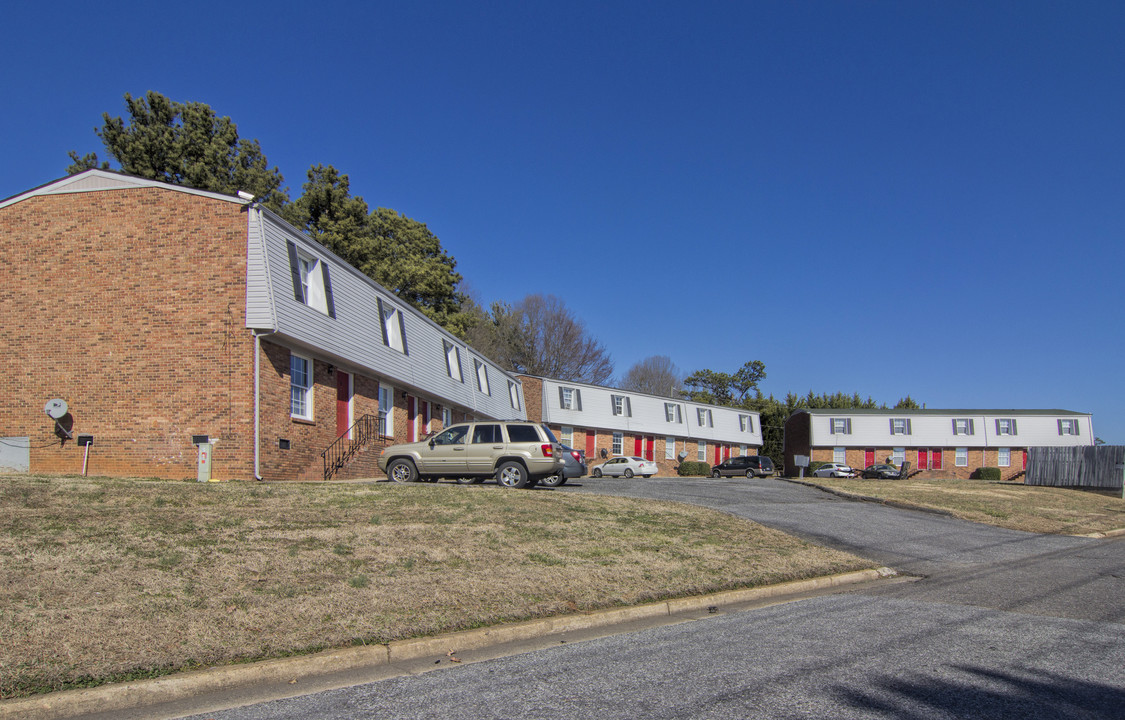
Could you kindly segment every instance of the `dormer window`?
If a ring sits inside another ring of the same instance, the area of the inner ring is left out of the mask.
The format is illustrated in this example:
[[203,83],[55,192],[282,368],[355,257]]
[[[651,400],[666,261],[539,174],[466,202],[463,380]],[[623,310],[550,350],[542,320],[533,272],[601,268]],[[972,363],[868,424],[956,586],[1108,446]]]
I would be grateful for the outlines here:
[[447,341],[443,341],[447,365],[447,371],[450,377],[459,382],[463,382],[459,349],[457,346]]
[[382,328],[382,338],[385,345],[404,354],[408,354],[405,327],[405,322],[402,311],[388,303],[384,303],[380,297],[377,302]]
[[334,318],[335,312],[329,271],[326,263],[315,256],[297,249],[296,243],[288,242],[287,246],[294,289],[294,297],[296,301]]
[[559,386],[560,409],[573,410],[578,411],[582,409],[580,390],[576,388]]
[[480,361],[474,359],[477,381],[478,390],[486,395],[490,395],[489,383],[488,381],[487,366]]
[[620,416],[631,417],[631,407],[630,400],[627,396],[617,395],[612,395],[611,398],[612,403],[613,415]]

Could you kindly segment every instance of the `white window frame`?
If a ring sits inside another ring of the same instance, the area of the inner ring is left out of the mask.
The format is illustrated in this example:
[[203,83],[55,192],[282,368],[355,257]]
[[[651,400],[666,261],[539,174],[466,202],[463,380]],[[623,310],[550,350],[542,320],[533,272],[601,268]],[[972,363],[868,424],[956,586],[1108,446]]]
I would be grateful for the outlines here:
[[1010,418],[997,418],[996,423],[997,435],[1000,436],[1004,435],[1013,436],[1017,434],[1016,431],[1017,426],[1014,419]]
[[830,418],[830,434],[850,434],[850,420],[847,418]]
[[953,421],[953,433],[955,436],[960,435],[964,435],[968,436],[973,434],[972,420],[967,418],[955,418]]
[[513,409],[518,410],[520,409],[519,395],[517,386],[515,382],[508,380],[510,402]]
[[388,385],[380,384],[378,393],[379,395],[379,407],[378,411],[379,423],[379,430],[380,434],[388,437],[394,437],[393,408],[394,388]]
[[316,257],[297,250],[297,262],[301,285],[302,296],[306,305],[328,315],[327,295],[324,283],[322,260]]
[[464,382],[460,360],[460,355],[458,346],[448,341],[443,340],[447,363],[447,370],[451,378],[459,382]]
[[402,330],[402,323],[399,317],[401,310],[388,304],[383,303],[383,316],[382,321],[387,340],[387,345],[401,353],[405,353],[405,345]]
[[833,463],[846,464],[846,447],[833,447]]
[[739,452],[740,456],[747,456],[747,445],[745,444],[740,444],[739,448]]
[[575,398],[575,389],[571,387],[560,387],[560,401],[561,409],[570,410],[576,409]]
[[486,395],[490,395],[490,390],[488,378],[487,367],[484,363],[478,360],[474,359],[478,390]]
[[906,457],[906,452],[905,448],[892,448],[892,461],[894,465],[901,467],[905,461]]
[[1059,419],[1059,436],[1079,436],[1078,419],[1069,418],[1071,419]]
[[908,419],[904,418],[891,418],[891,435],[910,435],[910,423]]
[[559,436],[560,443],[569,447],[573,447],[573,432],[574,430],[572,426],[562,426],[560,429],[560,438]]
[[667,436],[665,440],[666,449],[665,454],[665,460],[672,460],[676,459],[676,439],[672,436]]
[[997,463],[998,467],[1011,467],[1011,449],[1006,447],[1002,448],[998,448],[997,453]]
[[698,443],[697,455],[697,459],[702,462],[706,462],[707,454],[707,442],[704,440],[699,440]]
[[679,404],[664,402],[666,422],[673,423],[678,423],[680,415],[679,410]]
[[290,413],[293,418],[310,421],[314,419],[313,413],[314,365],[313,359],[291,352],[290,357],[290,382],[291,394]]
[[447,406],[442,406],[442,421],[443,429],[448,427],[453,424],[452,415],[452,409]]
[[697,408],[697,419],[700,427],[712,427],[713,425],[711,410],[703,408]]
[[961,447],[955,449],[955,467],[968,467],[968,448]]
[[612,435],[611,455],[618,456],[623,455],[623,445],[624,441],[622,432],[615,431]]

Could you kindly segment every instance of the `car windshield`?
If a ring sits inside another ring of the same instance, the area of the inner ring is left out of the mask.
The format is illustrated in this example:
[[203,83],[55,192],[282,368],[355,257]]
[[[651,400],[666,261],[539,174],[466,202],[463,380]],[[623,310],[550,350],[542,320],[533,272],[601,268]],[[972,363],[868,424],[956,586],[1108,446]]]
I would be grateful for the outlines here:
[[446,445],[463,444],[468,430],[468,426],[454,426],[435,436],[432,441],[434,445]]

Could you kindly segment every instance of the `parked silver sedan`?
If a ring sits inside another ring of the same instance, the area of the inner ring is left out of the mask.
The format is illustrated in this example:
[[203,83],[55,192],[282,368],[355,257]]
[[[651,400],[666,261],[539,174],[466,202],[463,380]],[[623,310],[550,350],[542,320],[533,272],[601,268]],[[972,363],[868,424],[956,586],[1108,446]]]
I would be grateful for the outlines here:
[[834,477],[838,478],[853,477],[857,474],[855,470],[846,464],[831,462],[822,465],[812,472],[812,476],[817,477]]
[[621,476],[628,478],[639,475],[645,478],[651,477],[659,471],[656,462],[636,456],[623,456],[621,457],[614,457],[602,464],[593,468],[591,472],[592,477],[613,476]]

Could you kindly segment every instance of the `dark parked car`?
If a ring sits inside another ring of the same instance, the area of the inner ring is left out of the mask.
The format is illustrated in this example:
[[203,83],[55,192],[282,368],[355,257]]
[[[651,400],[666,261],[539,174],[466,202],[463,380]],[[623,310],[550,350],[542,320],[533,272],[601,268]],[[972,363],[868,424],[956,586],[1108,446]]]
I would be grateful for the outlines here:
[[727,459],[712,468],[712,477],[721,477],[744,476],[749,478],[754,477],[764,477],[773,475],[775,471],[771,458],[767,456],[740,456]]
[[557,487],[563,485],[569,479],[583,477],[587,472],[584,453],[573,448],[562,445],[564,464],[563,471],[538,480],[538,484],[548,487]]
[[862,472],[862,477],[869,479],[898,479],[900,476],[900,470],[892,465],[880,464],[876,464],[865,468]]

